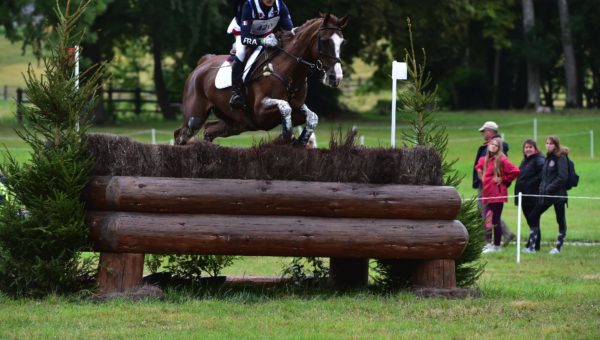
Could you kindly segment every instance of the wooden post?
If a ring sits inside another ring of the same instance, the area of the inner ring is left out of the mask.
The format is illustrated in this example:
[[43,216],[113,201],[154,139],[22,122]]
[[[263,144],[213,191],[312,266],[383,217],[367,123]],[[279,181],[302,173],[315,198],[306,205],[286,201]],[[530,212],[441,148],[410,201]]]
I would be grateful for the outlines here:
[[330,258],[330,283],[335,290],[343,290],[361,288],[367,287],[368,283],[368,279],[369,259],[344,258]]
[[23,102],[23,90],[20,88],[18,88],[17,91],[17,106],[16,111],[17,121],[22,124],[23,118],[22,106]]
[[8,99],[8,86],[6,85],[4,85],[3,90],[3,99],[6,100]]
[[412,278],[412,283],[414,287],[423,288],[456,288],[455,261],[450,259],[443,259],[441,260],[427,260],[421,261],[415,266]]
[[102,252],[100,259],[100,268],[98,278],[98,283],[101,293],[123,292],[129,289],[137,287],[142,284],[142,280],[144,260],[144,254],[118,253],[106,253]]
[[141,96],[141,89],[138,87],[136,87],[134,93],[135,107],[135,111],[134,111],[136,115],[139,115],[141,112],[142,101]]

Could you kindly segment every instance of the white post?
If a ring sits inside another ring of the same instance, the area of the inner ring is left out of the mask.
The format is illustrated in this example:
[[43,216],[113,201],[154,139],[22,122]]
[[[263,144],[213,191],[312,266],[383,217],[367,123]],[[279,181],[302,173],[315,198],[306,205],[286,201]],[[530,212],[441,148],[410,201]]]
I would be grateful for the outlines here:
[[392,108],[391,137],[391,147],[395,149],[396,129],[396,108],[397,86],[397,80],[407,80],[407,64],[395,61],[393,61],[392,66]]
[[80,55],[80,49],[78,45],[76,46],[75,47],[75,67],[74,71],[75,77],[75,84],[77,89],[79,89],[79,83],[80,65],[80,61],[79,63]]
[[521,226],[522,198],[522,194],[520,191],[518,194],[518,215],[517,226],[516,253],[516,263],[519,264],[520,262],[520,252],[521,232]]
[[537,135],[538,131],[537,126],[537,118],[534,118],[533,121],[533,139],[537,144]]
[[361,135],[359,141],[361,142],[359,142],[361,146],[364,146],[365,140],[365,139],[364,135]]
[[[76,45],[75,48],[74,59],[75,57],[75,64],[74,68],[75,82],[76,89],[79,90],[79,83],[80,65],[79,61],[80,53],[80,49],[78,45]],[[76,131],[80,131],[80,127],[79,120],[76,124]]]
[[395,148],[395,143],[396,135],[395,137],[396,127],[396,111],[397,81],[394,77],[392,80],[392,96],[391,117],[391,144],[390,144],[392,148]]
[[151,131],[152,137],[152,143],[153,145],[156,144],[156,129],[154,128],[153,127]]
[[505,137],[505,133],[501,133],[501,138],[504,142],[506,140]]
[[594,159],[594,131],[592,130],[590,130],[590,158],[593,159]]

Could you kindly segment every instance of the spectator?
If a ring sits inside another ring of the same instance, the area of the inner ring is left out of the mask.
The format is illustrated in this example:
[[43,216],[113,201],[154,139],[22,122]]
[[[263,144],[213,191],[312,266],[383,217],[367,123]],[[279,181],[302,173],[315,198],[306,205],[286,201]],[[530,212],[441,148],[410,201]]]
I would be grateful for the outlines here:
[[559,228],[558,238],[554,248],[550,250],[550,254],[559,254],[562,248],[567,229],[565,213],[565,206],[567,202],[567,191],[566,187],[568,179],[568,164],[567,157],[569,149],[560,145],[560,140],[558,136],[549,136],[546,141],[547,156],[543,167],[539,191],[539,195],[559,196],[561,197],[540,197],[536,205],[526,218],[531,230],[528,243],[529,247],[523,252],[535,253],[537,244],[539,249],[540,222],[541,216],[550,206],[554,206],[557,221]]
[[[519,167],[521,172],[517,178],[515,186],[515,196],[519,193],[531,195],[538,195],[545,158],[540,152],[536,142],[528,138],[523,145],[523,153],[524,157]],[[524,216],[528,216],[536,205],[537,199],[536,197],[523,197],[521,206]],[[537,228],[537,242],[533,246],[535,250],[540,250],[540,238],[541,240],[540,228]],[[528,242],[524,251],[527,252],[532,245]],[[515,205],[518,205],[518,198],[515,198]]]
[[[483,251],[484,253],[497,252],[501,250],[500,246],[502,233],[500,221],[504,203],[508,201],[507,185],[517,177],[520,172],[519,168],[509,161],[502,151],[502,140],[499,138],[493,138],[488,142],[486,155],[480,158],[475,168],[482,183],[482,202],[485,206],[484,215],[491,213],[492,224],[493,228],[493,245],[488,243]],[[491,237],[486,234],[486,241],[491,242]]]
[[[486,121],[479,130],[483,136],[484,142],[478,149],[475,159],[473,169],[473,182],[472,186],[474,189],[478,189],[478,207],[484,212],[484,208],[481,200],[482,196],[482,184],[479,178],[475,167],[480,158],[485,156],[488,142],[493,138],[502,138],[498,133],[498,125],[492,121]],[[510,242],[516,238],[516,234],[512,233],[505,222],[501,220],[502,234],[504,239],[503,246],[507,246]],[[504,155],[508,156],[509,145],[503,141],[502,144]],[[490,231],[488,237],[491,237],[491,228]],[[485,214],[482,217],[487,218]]]

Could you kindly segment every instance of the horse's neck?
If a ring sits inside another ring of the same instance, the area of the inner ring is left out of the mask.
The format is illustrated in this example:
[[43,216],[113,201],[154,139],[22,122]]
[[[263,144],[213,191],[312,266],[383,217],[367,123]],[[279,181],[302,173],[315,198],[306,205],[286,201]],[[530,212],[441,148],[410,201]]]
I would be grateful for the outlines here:
[[313,63],[317,62],[312,54],[313,46],[316,35],[319,25],[307,28],[305,32],[302,32],[302,40],[295,38],[289,41],[284,48],[285,53],[280,53],[281,59],[280,71],[285,74],[290,76],[297,81],[304,81],[308,74],[309,70],[307,66],[300,63],[292,57],[301,58],[308,62]]

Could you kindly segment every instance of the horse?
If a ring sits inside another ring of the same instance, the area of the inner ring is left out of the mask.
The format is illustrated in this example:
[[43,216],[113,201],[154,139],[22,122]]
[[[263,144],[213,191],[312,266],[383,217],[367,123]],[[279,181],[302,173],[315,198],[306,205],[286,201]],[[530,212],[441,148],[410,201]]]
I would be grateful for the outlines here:
[[[309,109],[305,103],[307,91],[307,77],[316,70],[323,73],[323,84],[333,87],[338,87],[343,78],[340,53],[343,40],[342,28],[346,26],[348,17],[339,18],[331,14],[323,14],[319,17],[309,20],[299,27],[279,35],[280,46],[266,49],[266,61],[258,66],[252,76],[248,74],[245,83],[246,110],[232,110],[229,105],[231,94],[231,88],[217,89],[215,85],[215,76],[228,55],[204,55],[198,62],[196,67],[187,78],[184,88],[182,106],[184,117],[182,126],[174,131],[175,143],[184,146],[204,125],[204,140],[211,142],[216,138],[237,135],[246,131],[271,130],[281,122],[282,130],[280,137],[287,142],[292,141],[292,127],[306,123],[301,135],[295,140],[296,144],[305,145],[318,124],[318,115]],[[219,119],[215,121],[206,121],[211,112]]]

